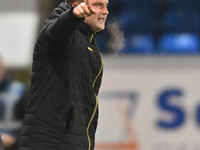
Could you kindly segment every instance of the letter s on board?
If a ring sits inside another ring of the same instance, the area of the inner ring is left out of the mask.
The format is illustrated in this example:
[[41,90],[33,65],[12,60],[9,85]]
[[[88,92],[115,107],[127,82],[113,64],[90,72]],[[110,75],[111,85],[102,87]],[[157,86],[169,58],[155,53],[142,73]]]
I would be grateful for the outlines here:
[[[170,89],[163,91],[158,98],[158,106],[159,108],[167,113],[169,113],[174,116],[172,118],[170,121],[162,120],[163,119],[158,120],[157,124],[160,128],[167,129],[173,129],[179,127],[184,123],[185,119],[185,114],[184,109],[179,106],[176,105],[170,102],[173,100],[182,100],[180,99],[183,95],[183,94],[182,90],[178,89]],[[180,98],[172,99],[172,98],[174,97],[178,97]]]

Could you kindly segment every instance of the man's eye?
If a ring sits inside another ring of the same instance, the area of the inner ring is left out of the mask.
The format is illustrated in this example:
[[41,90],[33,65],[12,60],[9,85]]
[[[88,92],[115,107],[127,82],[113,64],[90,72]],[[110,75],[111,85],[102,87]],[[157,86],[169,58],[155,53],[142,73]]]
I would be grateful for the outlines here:
[[96,3],[98,4],[94,4],[95,7],[102,8],[104,7],[103,4]]

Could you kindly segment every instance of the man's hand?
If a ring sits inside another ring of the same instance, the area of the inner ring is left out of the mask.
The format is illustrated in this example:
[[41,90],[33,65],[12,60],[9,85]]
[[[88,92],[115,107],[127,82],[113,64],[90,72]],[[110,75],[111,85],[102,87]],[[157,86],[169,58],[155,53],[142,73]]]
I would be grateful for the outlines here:
[[85,0],[85,2],[80,4],[76,7],[74,8],[73,12],[76,17],[79,18],[87,17],[93,14],[95,14],[95,10],[91,8],[90,3],[89,5],[89,0]]
[[9,147],[13,145],[16,141],[16,140],[12,135],[5,133],[1,133],[1,137],[3,144],[5,147]]

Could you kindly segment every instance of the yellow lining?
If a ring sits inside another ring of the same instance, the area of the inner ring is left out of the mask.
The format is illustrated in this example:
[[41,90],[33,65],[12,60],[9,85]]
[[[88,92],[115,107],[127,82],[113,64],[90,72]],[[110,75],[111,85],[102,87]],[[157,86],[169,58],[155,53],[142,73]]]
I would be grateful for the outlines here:
[[90,47],[88,47],[88,50],[93,52],[93,49]]
[[[91,142],[89,134],[89,129],[92,122],[96,113],[98,106],[98,99],[95,93],[96,101],[96,102],[94,110],[90,120],[87,127],[87,134],[89,145],[89,146],[88,150],[92,149],[91,148]],[[93,83],[92,87],[94,88],[94,86],[99,76],[102,71],[103,67],[103,62],[102,57],[100,52],[101,60],[101,66],[100,70]]]
[[91,148],[91,142],[89,134],[89,129],[95,115],[97,110],[98,104],[98,99],[95,93],[96,100],[96,104],[91,118],[88,125],[87,130],[87,134],[89,143],[89,147],[88,150],[92,149]]
[[93,83],[93,88],[95,84],[97,79],[98,79],[99,76],[102,71],[103,67],[103,62],[101,53],[100,52],[101,60],[101,67],[99,72]]
[[91,43],[94,35],[92,34],[90,39],[90,43]]

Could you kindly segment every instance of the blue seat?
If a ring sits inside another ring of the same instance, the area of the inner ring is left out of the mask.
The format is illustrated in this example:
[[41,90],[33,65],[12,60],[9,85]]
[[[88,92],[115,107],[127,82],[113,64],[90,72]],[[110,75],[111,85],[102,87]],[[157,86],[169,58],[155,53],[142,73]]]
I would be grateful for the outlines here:
[[194,7],[198,8],[200,4],[200,1],[198,0],[167,0],[167,3],[168,7],[177,7],[175,8],[180,7],[186,8],[190,7]]
[[121,0],[123,6],[121,7],[128,8],[132,8],[147,9],[154,9],[155,6],[159,0]]
[[199,32],[200,30],[200,15],[198,10],[196,9],[184,9],[180,8],[182,9],[170,9],[166,11],[167,12],[163,14],[161,22],[161,27],[162,31],[167,32]]
[[108,11],[109,9],[109,18],[108,19],[111,17],[117,17],[115,16],[119,14],[119,11],[120,13],[123,8],[122,5],[122,1],[120,0],[109,0]]
[[199,38],[197,34],[191,33],[182,33],[178,34],[178,33],[176,34],[165,34],[161,36],[159,44],[159,48],[161,52],[161,53],[168,54],[197,54],[199,51],[200,46],[199,45]]
[[126,45],[125,48],[121,51],[119,52],[122,54],[152,54],[155,48],[155,45],[154,40],[152,36],[148,34],[136,34],[130,37],[126,37],[125,39],[126,41]]
[[95,38],[98,43],[100,50],[101,53],[108,53],[108,49],[107,45],[109,34],[108,36],[108,32],[106,29],[100,33],[99,32],[99,36],[98,34],[96,38]]
[[121,28],[125,33],[127,35],[131,35],[135,33],[150,33],[154,31],[155,23],[155,16],[153,12],[149,10],[131,9],[124,9],[117,18],[119,22]]
[[100,52],[103,53],[108,53],[107,43],[107,39],[102,37],[100,37],[96,38],[96,39],[99,44]]

